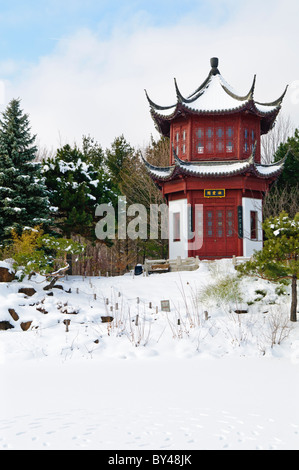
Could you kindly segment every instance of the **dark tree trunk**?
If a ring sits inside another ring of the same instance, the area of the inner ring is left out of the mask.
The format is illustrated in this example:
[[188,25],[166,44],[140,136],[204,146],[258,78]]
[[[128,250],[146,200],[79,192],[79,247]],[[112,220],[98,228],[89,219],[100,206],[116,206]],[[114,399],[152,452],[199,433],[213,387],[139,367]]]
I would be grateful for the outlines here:
[[47,285],[42,289],[45,290],[49,290],[53,288],[58,279],[58,277],[54,277],[50,282],[51,283]]
[[298,276],[294,275],[292,277],[292,287],[291,294],[292,298],[291,305],[291,312],[290,321],[295,322],[297,321],[297,277]]

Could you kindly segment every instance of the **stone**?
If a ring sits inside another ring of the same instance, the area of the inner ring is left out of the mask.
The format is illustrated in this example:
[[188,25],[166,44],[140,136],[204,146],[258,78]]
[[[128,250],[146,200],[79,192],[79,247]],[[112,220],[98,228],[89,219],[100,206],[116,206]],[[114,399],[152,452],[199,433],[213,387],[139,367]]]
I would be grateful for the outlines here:
[[28,322],[23,322],[20,324],[21,328],[23,331],[27,331],[30,327],[32,323],[32,321],[26,321]]
[[33,288],[28,288],[24,287],[26,288],[21,288],[17,291],[20,293],[22,293],[28,296],[33,296],[36,292],[37,291]]
[[4,267],[0,267],[0,282],[10,282],[14,280],[15,278],[15,274],[8,268]]
[[101,316],[102,322],[103,323],[111,322],[115,319],[111,316]]
[[8,309],[9,312],[14,321],[18,321],[19,320],[19,316],[14,309]]
[[10,322],[6,321],[0,321],[0,330],[4,331],[5,330],[13,329],[15,327],[11,325]]

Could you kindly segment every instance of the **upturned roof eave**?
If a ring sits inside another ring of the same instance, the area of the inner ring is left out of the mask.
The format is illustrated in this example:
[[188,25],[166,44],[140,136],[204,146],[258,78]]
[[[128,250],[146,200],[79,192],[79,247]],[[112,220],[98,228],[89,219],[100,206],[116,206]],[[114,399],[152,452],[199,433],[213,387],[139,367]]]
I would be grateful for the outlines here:
[[[254,166],[253,170],[255,175],[261,178],[270,178],[279,176],[282,172],[283,171],[285,162],[290,152],[290,148],[283,158],[277,162],[268,165],[260,164],[255,163]],[[268,173],[263,173],[261,170],[263,169],[270,170]]]
[[[191,104],[195,102],[201,95],[197,96],[193,99],[185,99],[181,93],[175,79],[175,85],[177,98],[177,102],[175,104],[168,106],[161,106],[156,104],[149,98],[147,92],[146,95],[150,106],[151,114],[164,120],[170,121],[176,117],[178,112],[182,109],[186,112],[197,114],[208,114],[231,113],[237,112],[245,110],[249,105],[259,117],[264,117],[280,110],[284,96],[285,96],[288,86],[286,88],[282,95],[275,101],[268,103],[264,103],[254,100],[253,95],[255,84],[255,77],[251,88],[247,95],[243,97],[236,95],[222,84],[221,85],[225,92],[235,99],[235,100],[243,103],[239,105],[231,108],[222,108],[209,110],[192,107]],[[172,113],[168,115],[164,115],[158,112],[160,111],[167,111],[173,109]],[[272,108],[272,109],[261,111],[257,106],[262,106]]]
[[[142,157],[143,160],[151,177],[156,181],[164,182],[171,181],[180,176],[186,176],[200,178],[218,178],[229,177],[246,174],[252,174],[261,179],[270,179],[279,175],[282,172],[289,150],[283,159],[273,164],[267,165],[259,164],[254,161],[255,159],[256,144],[252,153],[248,159],[243,161],[238,160],[222,161],[210,161],[188,162],[181,160],[177,155],[173,146],[173,151],[175,164],[167,167],[157,167],[150,164]],[[211,169],[215,166],[222,166],[227,168],[222,171],[197,171],[192,168],[195,166],[210,167]],[[242,165],[240,168],[231,168],[238,163]],[[261,171],[262,169],[271,170],[266,172]],[[165,173],[165,175],[161,175],[161,173]]]
[[168,116],[164,116],[151,109],[151,116],[159,133],[167,137],[170,137],[170,128],[171,122],[180,117],[185,116],[210,116],[229,115],[236,114],[248,111],[260,118],[261,124],[261,134],[267,134],[272,128],[276,118],[281,108],[280,105],[268,112],[263,112],[257,109],[253,101],[251,100],[244,105],[231,109],[207,111],[205,110],[197,110],[187,107],[182,103],[178,103],[173,113]]
[[151,178],[156,182],[164,183],[176,180],[181,176],[184,177],[190,177],[202,179],[217,179],[231,177],[240,176],[244,176],[250,174],[254,175],[259,179],[269,179],[276,178],[283,171],[282,167],[270,173],[266,174],[261,173],[255,165],[251,164],[250,166],[239,169],[229,171],[225,172],[216,172],[202,173],[194,172],[185,168],[173,166],[173,170],[170,175],[160,176],[156,174],[149,171]]
[[[269,109],[269,111],[260,111],[256,106],[256,102],[252,99],[250,99],[240,105],[233,108],[213,109],[214,110],[200,109],[196,109],[182,102],[178,102],[175,106],[174,111],[168,115],[164,115],[155,110],[152,106],[150,110],[152,116],[154,120],[164,121],[169,123],[178,117],[179,114],[192,115],[210,115],[229,114],[238,113],[249,110],[258,116],[262,118],[266,118],[278,113],[281,108],[281,104],[277,105],[274,109]],[[173,106],[168,108],[171,109]]]

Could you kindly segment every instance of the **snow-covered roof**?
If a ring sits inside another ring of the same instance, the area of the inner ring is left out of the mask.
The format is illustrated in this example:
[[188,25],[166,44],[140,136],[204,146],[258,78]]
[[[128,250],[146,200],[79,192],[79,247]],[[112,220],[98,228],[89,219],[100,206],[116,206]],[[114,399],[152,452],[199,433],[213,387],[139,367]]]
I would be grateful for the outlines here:
[[186,99],[181,93],[175,79],[176,102],[169,106],[162,106],[157,104],[151,100],[146,92],[152,116],[160,132],[164,135],[169,135],[170,121],[182,114],[190,113],[203,114],[213,114],[239,112],[247,109],[261,117],[261,127],[262,133],[266,133],[271,127],[280,109],[282,101],[286,92],[287,88],[281,96],[276,100],[270,103],[262,103],[254,100],[254,93],[256,77],[254,77],[252,84],[247,94],[242,95],[235,91],[225,80],[218,69],[218,59],[214,57],[211,61],[212,67],[208,76],[204,82],[190,95]]
[[276,163],[268,165],[258,164],[254,164],[254,169],[257,175],[261,177],[270,177],[278,175],[283,169],[287,154],[283,159]]
[[157,181],[169,181],[180,175],[183,175],[199,177],[224,177],[243,174],[246,173],[251,173],[260,178],[270,178],[276,176],[282,171],[286,157],[274,164],[267,165],[259,164],[254,161],[255,153],[255,148],[249,158],[244,160],[218,161],[211,161],[189,162],[181,160],[177,155],[173,147],[174,161],[174,165],[166,167],[157,167],[152,165],[142,157],[144,163],[151,177]]

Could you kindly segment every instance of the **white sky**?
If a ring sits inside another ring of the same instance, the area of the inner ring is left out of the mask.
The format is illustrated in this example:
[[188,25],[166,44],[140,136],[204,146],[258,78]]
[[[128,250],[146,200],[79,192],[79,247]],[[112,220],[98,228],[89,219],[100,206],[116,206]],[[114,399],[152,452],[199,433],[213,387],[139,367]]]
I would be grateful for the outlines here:
[[[172,21],[167,21],[167,12],[172,6],[167,0],[158,22],[151,12],[144,11],[136,0],[136,9],[132,8],[122,22],[118,14],[116,22],[110,20],[108,33],[103,34],[103,24],[100,20],[94,24],[78,21],[71,31],[62,29],[58,37],[52,39],[51,46],[37,51],[35,55],[20,57],[13,53],[0,62],[0,98],[2,111],[11,98],[21,98],[24,111],[29,113],[33,133],[37,134],[40,146],[55,149],[65,143],[81,143],[82,135],[91,135],[105,148],[110,146],[115,137],[122,134],[135,147],[147,145],[151,134],[157,136],[144,92],[145,88],[152,100],[162,105],[173,104],[175,100],[174,77],[176,77],[181,92],[186,95],[190,94],[203,82],[210,70],[210,57],[218,56],[220,71],[229,84],[242,94],[248,93],[254,74],[257,74],[255,97],[258,101],[267,102],[278,98],[289,83],[289,89],[284,101],[282,112],[290,117],[294,125],[299,127],[299,62],[298,57],[299,33],[299,2],[288,0],[252,0],[232,1],[213,0],[209,2],[209,10],[203,18],[203,10],[193,6],[197,2],[185,0],[186,13],[175,16]],[[200,5],[208,3],[199,1]]]

